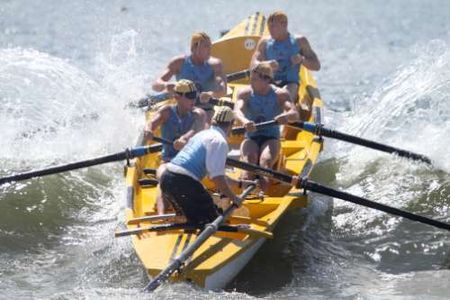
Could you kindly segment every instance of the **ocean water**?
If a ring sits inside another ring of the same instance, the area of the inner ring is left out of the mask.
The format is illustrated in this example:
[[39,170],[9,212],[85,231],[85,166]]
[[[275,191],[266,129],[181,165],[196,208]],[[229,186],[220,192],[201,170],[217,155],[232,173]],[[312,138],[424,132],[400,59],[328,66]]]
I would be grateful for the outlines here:
[[[142,113],[124,108],[131,101],[149,92],[151,82],[173,56],[188,51],[190,33],[205,30],[213,39],[257,10],[266,13],[279,9],[288,12],[290,32],[306,35],[322,63],[322,70],[315,73],[325,104],[325,123],[327,127],[427,155],[433,159],[432,167],[340,142],[326,139],[325,150],[312,175],[315,181],[389,205],[449,223],[450,185],[450,25],[448,21],[449,1],[420,1],[213,1],[50,1],[2,0],[0,7],[0,176],[61,164],[117,152],[134,145],[143,121]],[[124,198],[122,165],[117,163],[0,186],[0,299],[296,299],[448,299],[450,294],[450,236],[448,232],[314,193],[309,208],[289,212],[278,225],[274,240],[268,241],[246,267],[224,291],[211,292],[185,284],[165,285],[152,294],[141,293],[147,279],[128,239],[114,239],[113,232],[123,219]]]

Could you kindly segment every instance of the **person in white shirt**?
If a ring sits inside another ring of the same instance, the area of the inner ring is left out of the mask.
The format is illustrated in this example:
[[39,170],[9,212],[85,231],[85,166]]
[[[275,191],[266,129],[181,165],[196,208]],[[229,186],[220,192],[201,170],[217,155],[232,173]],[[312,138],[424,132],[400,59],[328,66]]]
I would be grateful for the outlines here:
[[225,175],[225,167],[227,156],[229,150],[226,136],[230,133],[234,120],[234,113],[229,107],[223,106],[215,107],[215,112],[212,119],[212,124],[211,128],[202,131],[193,136],[183,148],[167,165],[166,169],[162,175],[160,181],[160,185],[163,195],[172,205],[175,209],[178,215],[184,215],[188,223],[197,224],[205,224],[214,221],[218,215],[218,211],[211,196],[202,185],[201,180],[207,175],[214,183],[219,191],[234,202],[238,201],[237,197],[230,188],[230,185],[242,187],[243,184],[247,185],[255,182],[247,180],[244,181],[231,179]]

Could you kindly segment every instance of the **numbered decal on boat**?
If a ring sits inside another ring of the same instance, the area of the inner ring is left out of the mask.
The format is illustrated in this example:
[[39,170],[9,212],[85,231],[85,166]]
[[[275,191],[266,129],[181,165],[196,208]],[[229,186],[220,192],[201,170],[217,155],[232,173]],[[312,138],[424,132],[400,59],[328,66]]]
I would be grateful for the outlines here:
[[256,44],[256,43],[253,39],[249,38],[247,39],[246,39],[244,43],[244,47],[248,50],[253,50],[255,48]]

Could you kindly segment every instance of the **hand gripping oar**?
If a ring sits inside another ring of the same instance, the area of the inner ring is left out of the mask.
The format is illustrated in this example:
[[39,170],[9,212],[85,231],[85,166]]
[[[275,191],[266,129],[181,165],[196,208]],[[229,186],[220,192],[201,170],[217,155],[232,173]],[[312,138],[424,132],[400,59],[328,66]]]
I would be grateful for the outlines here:
[[180,269],[188,258],[211,236],[217,231],[221,223],[224,222],[241,203],[245,198],[255,187],[255,185],[249,185],[243,192],[239,197],[239,203],[233,203],[230,207],[226,209],[224,213],[215,219],[212,223],[205,225],[204,229],[198,236],[195,241],[191,244],[176,258],[158,275],[144,288],[144,291],[150,292],[154,290],[166,280],[176,271]]
[[[137,101],[130,102],[128,106],[134,108],[143,108],[169,99],[172,98],[172,94],[167,92],[164,92],[164,93],[149,95],[140,99]],[[246,69],[248,70],[237,71],[239,72],[231,73],[226,75],[227,81],[227,82],[231,82],[246,78],[250,76],[250,70]]]
[[[258,130],[266,128],[273,126],[280,125],[277,121],[273,120],[271,120],[269,121],[263,122],[255,124],[256,131],[257,130]],[[235,135],[242,134],[246,132],[246,131],[245,127],[241,126],[243,127],[236,127],[232,129],[232,134]]]
[[[276,121],[272,120],[270,121],[268,121],[255,124],[256,131],[257,130],[258,130],[273,126],[279,125]],[[231,132],[233,135],[237,135],[245,133],[246,130],[245,127],[234,127]],[[154,141],[165,144],[172,144],[174,143],[170,141],[163,138],[157,137],[156,136],[152,138]]]
[[299,178],[296,176],[292,176],[270,169],[247,163],[231,158],[227,158],[227,164],[231,166],[253,172],[263,176],[268,176],[283,182],[290,183],[296,187],[337,198],[360,205],[376,209],[388,213],[406,218],[412,220],[450,231],[450,224],[449,224],[425,217],[382,204],[357,196],[330,188],[305,178]]
[[336,131],[326,128],[321,125],[307,122],[295,122],[287,125],[300,128],[313,133],[319,136],[323,136],[352,143],[374,149],[389,153],[397,154],[399,156],[408,158],[424,162],[431,165],[431,160],[426,156],[397,148],[387,145],[368,140]]
[[65,165],[52,167],[40,170],[23,173],[0,178],[0,185],[10,182],[15,181],[19,181],[26,180],[31,178],[54,174],[73,170],[87,167],[106,163],[124,160],[142,156],[151,153],[160,151],[162,148],[162,144],[157,144],[155,145],[145,146],[128,149],[122,152],[87,160],[68,164]]

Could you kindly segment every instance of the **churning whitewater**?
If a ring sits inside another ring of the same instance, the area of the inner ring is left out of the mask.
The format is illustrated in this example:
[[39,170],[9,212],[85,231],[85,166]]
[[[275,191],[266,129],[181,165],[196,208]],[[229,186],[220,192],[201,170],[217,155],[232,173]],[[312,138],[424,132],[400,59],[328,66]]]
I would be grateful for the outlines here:
[[[328,139],[320,162],[313,171],[312,180],[382,203],[449,223],[450,192],[450,25],[447,20],[450,4],[443,0],[430,3],[402,0],[386,4],[370,1],[276,1],[261,3],[257,1],[223,1],[211,3],[204,1],[142,2],[80,0],[66,3],[18,1],[5,1],[0,4],[0,117],[2,128],[0,135],[0,176],[101,156],[134,146],[144,123],[142,112],[130,109],[128,103],[150,92],[150,83],[173,56],[188,51],[189,36],[197,30],[206,31],[214,40],[225,30],[257,10],[267,14],[278,8],[289,13],[291,31],[307,36],[322,62],[322,70],[315,73],[325,106],[325,125],[338,130],[426,155],[434,161],[431,166]],[[146,275],[128,239],[114,239],[114,230],[122,225],[125,199],[122,162],[0,186],[0,299],[188,299],[286,299],[447,299],[450,292],[450,235],[442,230],[320,195],[312,195],[309,208],[289,212],[276,227],[274,239],[267,242],[225,291],[211,292],[185,284],[164,285],[152,295],[140,291],[147,283]]]

